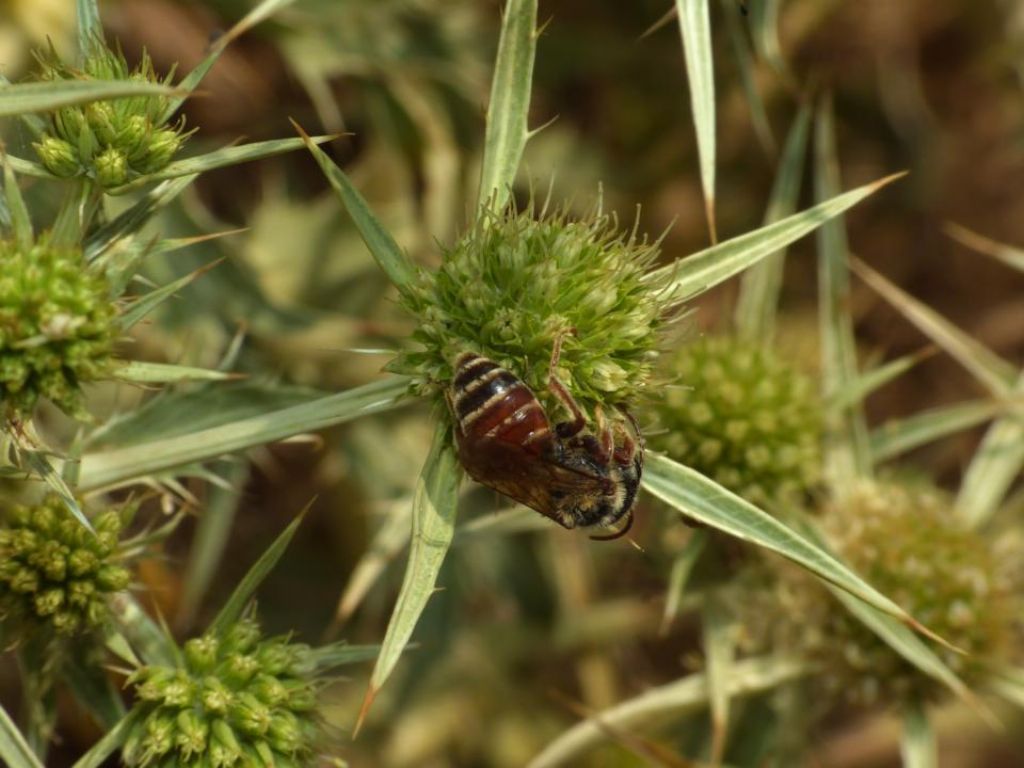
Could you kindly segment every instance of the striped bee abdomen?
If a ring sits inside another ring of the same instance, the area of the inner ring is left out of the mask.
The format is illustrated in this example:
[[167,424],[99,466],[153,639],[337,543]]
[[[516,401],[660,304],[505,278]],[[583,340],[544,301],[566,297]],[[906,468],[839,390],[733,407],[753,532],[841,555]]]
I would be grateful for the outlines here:
[[478,439],[486,437],[527,447],[550,436],[550,426],[543,408],[530,388],[519,378],[489,359],[470,353],[464,353],[455,361],[455,372],[450,393],[450,401],[462,434]]

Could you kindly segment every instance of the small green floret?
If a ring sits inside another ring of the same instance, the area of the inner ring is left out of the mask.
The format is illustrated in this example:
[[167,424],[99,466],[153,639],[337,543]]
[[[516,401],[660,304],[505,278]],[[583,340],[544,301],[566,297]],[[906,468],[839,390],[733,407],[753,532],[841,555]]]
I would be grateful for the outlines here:
[[[49,172],[63,178],[88,177],[105,190],[115,188],[135,179],[161,170],[169,164],[186,139],[183,118],[170,126],[166,117],[171,102],[166,96],[129,97],[63,108],[50,115],[48,130],[34,145],[39,159]],[[99,39],[79,69],[61,63],[54,50],[38,56],[43,80],[129,80],[168,84],[172,77],[158,78],[146,51],[136,69],[130,70],[121,51],[112,51]]]
[[115,325],[116,310],[104,275],[88,267],[80,249],[55,247],[44,238],[26,250],[9,241],[0,243],[0,408],[9,418],[29,415],[40,397],[46,398],[71,415],[80,415],[80,384],[103,377],[111,369],[113,348],[118,332]]
[[798,501],[820,478],[822,406],[812,380],[762,346],[729,337],[703,338],[686,345],[664,359],[664,371],[670,383],[654,408],[657,426],[648,440],[651,446],[701,472],[752,503],[771,509]]
[[420,273],[418,282],[404,292],[402,302],[420,322],[412,338],[419,348],[401,353],[389,369],[415,377],[419,394],[439,395],[452,378],[452,363],[459,353],[469,351],[489,357],[521,377],[543,397],[547,389],[550,357],[557,338],[563,340],[558,375],[584,408],[634,401],[647,384],[657,352],[658,332],[670,303],[664,291],[644,278],[657,254],[657,246],[619,232],[615,218],[602,213],[576,222],[563,213],[538,217],[529,211],[484,214],[473,229],[444,254],[440,268]]
[[[846,501],[829,506],[823,518],[824,530],[842,558],[871,584],[944,639],[966,653],[959,654],[934,644],[932,648],[970,688],[983,682],[989,665],[1012,661],[1010,653],[1019,642],[1020,590],[1017,557],[998,554],[991,542],[957,524],[946,498],[933,489],[864,483]],[[949,690],[903,658],[830,597],[815,580],[787,569],[779,588],[787,610],[770,612],[778,626],[768,632],[781,632],[788,650],[795,646],[822,665],[821,682],[832,699],[860,706],[909,703],[914,700],[936,700]]]
[[50,496],[37,506],[16,506],[5,511],[0,534],[0,636],[7,642],[38,636],[72,636],[101,626],[109,616],[107,596],[128,586],[130,572],[117,561],[118,537],[124,524],[120,513],[109,511],[93,519],[95,535],[74,518],[58,496]]
[[309,647],[283,638],[263,639],[257,622],[244,618],[222,634],[208,634],[185,643],[180,667],[145,666],[130,677],[138,700],[132,712],[133,726],[124,745],[123,758],[127,766],[307,766],[322,735],[322,725],[312,710],[319,684]]

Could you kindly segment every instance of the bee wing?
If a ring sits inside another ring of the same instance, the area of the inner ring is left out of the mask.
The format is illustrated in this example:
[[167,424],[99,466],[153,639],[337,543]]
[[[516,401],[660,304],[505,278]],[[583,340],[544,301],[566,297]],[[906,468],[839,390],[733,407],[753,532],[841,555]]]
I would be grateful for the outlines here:
[[593,491],[595,481],[603,483],[603,479],[534,454],[517,445],[498,440],[481,440],[460,456],[463,465],[474,479],[559,523],[565,525],[557,512],[558,500]]

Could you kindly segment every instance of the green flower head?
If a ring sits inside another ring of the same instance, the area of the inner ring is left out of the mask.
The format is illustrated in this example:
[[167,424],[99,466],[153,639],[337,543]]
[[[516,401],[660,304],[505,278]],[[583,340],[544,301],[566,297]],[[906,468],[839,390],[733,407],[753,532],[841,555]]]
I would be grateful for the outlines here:
[[[116,188],[138,177],[157,172],[167,166],[186,139],[183,120],[168,126],[168,113],[172,102],[165,96],[135,96],[62,108],[50,115],[48,129],[34,145],[40,161],[52,174],[64,178],[86,176],[105,189]],[[120,50],[112,51],[100,40],[96,40],[80,68],[72,68],[60,61],[54,51],[38,55],[43,80],[131,80],[169,84],[172,74],[161,80],[156,74],[148,54],[143,52],[142,60],[134,70],[130,70]]]
[[11,241],[0,241],[0,407],[9,418],[29,415],[40,397],[46,398],[68,413],[81,415],[80,384],[103,377],[111,368],[114,343],[118,334],[115,322],[117,311],[104,275],[87,265],[80,249],[54,246],[45,238],[26,249]]
[[700,471],[752,503],[770,508],[799,500],[819,479],[822,406],[812,380],[762,346],[730,337],[704,338],[682,347],[665,359],[665,373],[672,383],[654,407],[653,419],[659,427],[650,438],[651,446]]
[[[1020,630],[1020,575],[1014,570],[1021,556],[1001,556],[993,543],[957,524],[945,496],[928,487],[863,483],[845,501],[832,503],[825,511],[822,521],[827,536],[843,559],[866,580],[965,655],[933,644],[933,650],[969,687],[983,682],[989,664],[1009,661]],[[832,698],[860,706],[909,703],[914,700],[938,699],[948,689],[912,665],[849,613],[810,577],[786,568],[776,597],[781,596],[788,610],[772,612],[778,626],[773,630],[790,651],[794,646],[822,665],[821,683]]]
[[307,766],[324,731],[314,710],[319,683],[310,648],[283,638],[263,639],[257,622],[246,617],[221,633],[210,633],[186,642],[179,666],[145,666],[131,676],[137,700],[132,713],[133,725],[124,746],[123,758],[127,766],[210,766],[216,768],[251,766]]
[[128,586],[130,572],[118,562],[118,543],[124,520],[120,512],[108,511],[92,519],[95,535],[75,519],[59,497],[52,495],[36,506],[17,506],[4,510],[0,530],[0,625],[5,641],[13,641],[41,635],[49,637],[72,636],[101,626],[109,616],[107,596]]
[[439,395],[452,378],[452,363],[459,353],[469,351],[489,357],[524,379],[542,397],[546,397],[550,358],[556,339],[563,341],[558,376],[587,411],[601,404],[619,404],[634,400],[647,385],[657,353],[658,331],[671,304],[665,292],[644,277],[657,255],[657,246],[618,231],[616,218],[599,212],[583,220],[572,220],[566,212],[538,216],[531,210],[483,213],[474,228],[445,253],[439,269],[421,272],[419,281],[403,293],[402,302],[420,322],[412,338],[418,348],[401,353],[389,369],[415,377],[420,394]]

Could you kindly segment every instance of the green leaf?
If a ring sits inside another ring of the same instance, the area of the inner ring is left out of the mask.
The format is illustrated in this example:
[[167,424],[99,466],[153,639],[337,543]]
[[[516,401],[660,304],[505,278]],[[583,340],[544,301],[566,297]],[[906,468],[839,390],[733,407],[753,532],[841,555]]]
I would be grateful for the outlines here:
[[[148,174],[119,187],[108,190],[108,194],[119,195],[138,189],[156,181],[162,181],[201,173],[220,168],[232,166],[297,150],[305,147],[304,138],[289,138],[244,144],[239,146],[229,146],[206,154],[174,161],[156,173]],[[318,136],[309,139],[317,145],[333,140],[336,136]]]
[[680,303],[697,296],[756,263],[763,258],[800,239],[834,217],[842,213],[904,174],[896,174],[870,184],[851,190],[832,199],[770,225],[731,239],[648,273],[646,279],[656,285],[665,286]]
[[361,725],[377,693],[389,677],[411,637],[417,623],[434,589],[439,572],[453,537],[458,495],[462,472],[453,448],[448,428],[442,423],[438,423],[431,448],[414,493],[412,505],[412,533],[408,562],[397,602],[391,616],[360,714],[356,729]]
[[771,550],[807,569],[820,578],[849,592],[865,602],[922,631],[920,625],[901,608],[877,591],[819,545],[703,475],[664,456],[649,453],[644,467],[643,484],[645,489],[688,517],[737,538]]
[[177,92],[173,89],[161,84],[132,80],[54,80],[0,85],[0,116],[16,116],[25,113],[52,111],[66,106],[131,96],[168,96]]
[[319,391],[267,382],[245,382],[240,384],[204,385],[187,389],[164,390],[140,406],[115,417],[88,435],[85,445],[95,451],[101,448],[124,448],[171,437],[214,428],[225,424],[316,401],[328,395]]
[[356,189],[347,176],[323,151],[319,149],[298,125],[293,120],[293,124],[300,134],[355,224],[370,253],[393,284],[400,289],[407,287],[416,279],[416,267],[390,234],[374,215],[367,202]]
[[119,692],[107,672],[104,666],[93,663],[86,663],[80,658],[74,658],[62,666],[62,677],[78,701],[104,729],[111,729],[125,716],[125,708]]
[[1024,272],[1024,250],[1007,245],[987,238],[971,230],[954,223],[947,223],[944,228],[947,235],[965,246],[983,254],[990,256],[1019,271]]
[[98,40],[102,40],[103,34],[103,29],[98,7],[98,0],[76,0],[79,54],[81,59],[86,58]]
[[267,549],[241,580],[214,620],[208,626],[208,633],[219,634],[225,632],[230,626],[238,621],[256,590],[283,555],[304,517],[309,505],[308,504]]
[[84,491],[142,479],[148,474],[207,460],[306,432],[314,431],[346,422],[358,417],[394,409],[408,389],[408,379],[401,377],[389,378],[341,393],[323,397],[311,402],[267,412],[210,428],[136,444],[126,448],[85,454],[82,459],[79,488]]
[[4,186],[6,207],[11,219],[11,227],[15,241],[20,249],[27,250],[31,247],[34,238],[31,220],[8,157],[4,154]]
[[870,438],[872,455],[876,462],[884,461],[931,442],[973,427],[994,417],[1002,409],[999,403],[986,400],[980,400],[933,408],[906,418],[891,420],[872,431]]
[[[846,384],[859,378],[852,318],[849,313],[850,287],[846,233],[842,218],[823,224],[818,233],[818,258],[819,302],[823,391],[827,405],[825,422],[824,455],[825,471],[832,487],[841,495],[858,477],[870,477],[873,465],[870,454],[867,426],[861,403],[856,402],[844,407],[837,407],[838,394]],[[830,101],[824,98],[818,108],[815,127],[815,171],[814,178],[815,198],[820,201],[833,198],[839,188],[839,163],[835,143],[834,120]]]
[[32,470],[42,478],[61,499],[64,505],[80,524],[91,532],[95,533],[91,523],[82,511],[74,494],[68,486],[63,477],[50,462],[46,454],[40,451],[28,449],[19,449],[19,455]]
[[680,27],[689,87],[693,120],[696,132],[702,188],[705,202],[705,211],[712,243],[718,242],[715,221],[715,158],[716,154],[715,117],[715,97],[712,44],[711,40],[709,0],[676,0],[677,15]]
[[8,154],[6,156],[11,166],[17,173],[38,178],[49,179],[56,179],[58,178],[45,169],[45,167],[38,163]]
[[263,0],[229,30],[214,41],[203,60],[179,83],[178,90],[183,92],[183,95],[173,98],[162,116],[163,121],[169,121],[185,100],[195,89],[213,66],[230,43],[277,11],[291,4],[295,0]]
[[[565,731],[528,764],[527,768],[550,768],[579,765],[581,755],[608,738],[607,729],[631,731],[671,721],[678,721],[707,707],[709,698],[709,685],[705,674],[694,674],[677,681],[650,689],[635,697],[615,705]],[[734,699],[770,691],[807,675],[811,670],[804,661],[780,657],[763,657],[736,662],[732,667],[727,684],[727,695]]]
[[722,11],[725,18],[731,48],[738,67],[741,82],[751,115],[751,119],[754,132],[767,156],[773,158],[776,152],[776,143],[761,94],[756,80],[755,63],[752,57],[749,44],[740,21],[740,16],[736,11],[736,0],[721,0]]
[[242,497],[241,492],[249,476],[248,462],[236,461],[228,464],[222,484],[213,484],[197,524],[183,578],[182,595],[176,619],[176,627],[186,627],[190,625],[223,559],[232,525],[235,519]]
[[147,614],[132,595],[126,592],[121,592],[112,596],[109,601],[115,625],[137,654],[141,661],[149,665],[175,666],[177,658],[177,649],[170,635]]
[[110,730],[83,755],[79,760],[75,762],[72,768],[102,768],[106,763],[107,758],[124,744],[131,729],[135,723],[135,719],[132,715],[128,715],[119,722],[114,728]]
[[1,705],[0,707],[0,757],[3,763],[10,768],[43,768],[42,764],[36,757],[28,745],[24,737]]
[[828,404],[834,408],[846,408],[863,401],[871,394],[905,373],[931,354],[931,350],[927,349],[922,352],[901,357],[860,374],[854,379],[841,385],[840,389],[833,394],[833,400]]
[[[737,332],[746,339],[759,339],[768,344],[774,337],[775,321],[783,277],[786,252],[784,248],[766,257],[743,273],[735,316]],[[804,105],[793,121],[779,163],[764,221],[768,225],[792,214],[795,209],[802,179],[810,121],[810,108]]]
[[1022,371],[1010,396],[1016,400],[1015,409],[1000,418],[990,426],[969,464],[962,480],[955,504],[958,515],[971,527],[979,527],[989,520],[1003,502],[1007,492],[1015,480],[1019,478],[1024,467],[1024,384],[1024,371]]
[[174,199],[192,183],[198,176],[192,175],[163,182],[148,192],[128,209],[106,224],[100,227],[87,238],[85,244],[85,254],[88,261],[93,261],[118,241],[139,231],[154,214]]
[[353,568],[337,605],[331,625],[327,633],[329,637],[336,636],[340,629],[354,613],[370,590],[379,580],[384,571],[408,543],[411,535],[408,519],[408,499],[398,499],[389,504],[385,519],[374,534],[370,545]]
[[697,529],[692,532],[689,540],[683,550],[675,558],[672,564],[668,580],[666,599],[660,630],[661,634],[665,634],[678,613],[689,577],[698,559],[706,546],[709,536],[707,529]]
[[168,364],[152,363],[137,361],[131,361],[117,366],[111,373],[111,377],[123,381],[137,383],[171,383],[185,381],[222,381],[240,378],[238,374],[215,370]]
[[65,185],[65,195],[51,229],[51,242],[56,245],[77,248],[82,241],[84,234],[89,228],[102,203],[103,193],[95,184],[87,180],[81,179]]
[[749,13],[749,23],[755,49],[759,57],[768,62],[776,71],[779,75],[786,79],[790,79],[790,75],[785,61],[782,56],[778,33],[778,20],[780,0],[759,0],[747,5]]
[[1024,669],[1011,667],[1000,667],[993,670],[987,683],[986,687],[1009,703],[1024,709]]
[[534,63],[538,33],[536,29],[537,0],[508,0],[504,13],[487,114],[481,177],[477,205],[482,208],[491,205],[496,212],[503,209],[516,175],[529,134],[527,123]]
[[319,673],[326,673],[340,667],[375,659],[381,650],[379,645],[349,645],[343,642],[338,642],[312,649],[308,652],[308,657]]
[[703,644],[706,661],[706,672],[710,703],[712,730],[711,762],[714,766],[720,764],[724,755],[729,725],[729,682],[734,661],[735,643],[733,622],[724,603],[719,595],[712,593],[704,604],[703,619]]
[[852,265],[855,273],[937,345],[947,352],[962,365],[984,386],[997,397],[1004,397],[1008,395],[1018,373],[1014,367],[929,307],[906,293],[859,259],[854,259]]
[[139,322],[157,307],[180,291],[202,275],[217,266],[221,262],[215,262],[199,268],[184,276],[140,296],[127,306],[117,317],[117,323],[124,330],[128,330]]
[[915,703],[907,706],[903,713],[903,727],[900,751],[904,768],[938,768],[939,764],[938,755],[938,748],[935,734],[923,704]]

